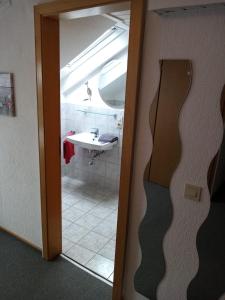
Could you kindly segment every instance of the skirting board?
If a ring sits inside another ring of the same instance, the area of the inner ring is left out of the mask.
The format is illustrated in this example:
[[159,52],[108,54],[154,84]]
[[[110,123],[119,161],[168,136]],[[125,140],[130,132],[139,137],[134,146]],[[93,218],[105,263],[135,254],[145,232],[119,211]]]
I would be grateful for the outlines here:
[[41,252],[42,254],[42,249],[39,247],[30,242],[14,233],[15,232],[9,231],[10,230],[4,228],[0,226],[0,231],[3,231],[14,237],[19,240],[33,248]]

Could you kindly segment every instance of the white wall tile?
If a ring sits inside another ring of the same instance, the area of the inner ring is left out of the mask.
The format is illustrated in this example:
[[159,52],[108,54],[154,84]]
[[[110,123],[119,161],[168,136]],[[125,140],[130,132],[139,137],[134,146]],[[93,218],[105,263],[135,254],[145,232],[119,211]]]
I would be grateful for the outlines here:
[[[79,179],[99,188],[108,188],[112,190],[118,190],[118,180],[120,169],[122,134],[122,130],[116,128],[116,119],[110,115],[116,114],[118,119],[123,118],[123,111],[118,111],[116,110],[98,107],[84,107],[68,103],[61,103],[61,138],[63,142],[68,131],[73,130],[77,133],[88,131],[92,128],[98,128],[100,134],[107,133],[113,133],[119,137],[119,142],[113,149],[102,154],[94,160],[94,165],[90,166],[91,156],[88,151],[79,147],[75,146],[75,155],[72,159],[70,164],[65,165],[63,157],[61,161],[62,167],[62,174],[74,178]],[[85,113],[78,110],[87,110],[93,113]],[[102,115],[100,114],[108,114],[111,116]],[[63,147],[62,149],[62,157],[63,155]]]

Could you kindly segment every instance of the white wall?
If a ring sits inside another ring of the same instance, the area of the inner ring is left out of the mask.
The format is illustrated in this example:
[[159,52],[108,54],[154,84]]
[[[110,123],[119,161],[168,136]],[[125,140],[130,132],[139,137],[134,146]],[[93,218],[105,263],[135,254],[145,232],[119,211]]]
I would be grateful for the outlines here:
[[[196,249],[196,233],[208,214],[210,202],[207,185],[207,173],[209,165],[218,148],[222,138],[222,119],[220,113],[220,96],[225,80],[225,70],[224,66],[225,56],[225,10],[213,9],[206,12],[200,11],[193,13],[179,14],[168,17],[160,17],[156,14],[149,12],[147,18],[143,63],[142,82],[137,129],[137,136],[135,152],[135,166],[132,192],[128,250],[127,255],[126,282],[126,300],[142,299],[142,297],[134,291],[133,282],[133,276],[140,262],[141,254],[140,249],[133,246],[138,244],[138,227],[143,217],[146,206],[145,194],[143,186],[143,171],[149,159],[152,146],[152,139],[148,123],[150,106],[158,86],[159,78],[159,59],[165,58],[184,59],[191,59],[193,63],[193,81],[191,90],[180,116],[180,128],[182,143],[182,159],[173,177],[171,185],[171,194],[173,206],[173,220],[170,228],[165,237],[163,246],[166,260],[166,275],[158,289],[158,300],[185,300],[187,288],[191,280],[196,274],[198,267],[198,257]],[[185,183],[195,184],[203,187],[202,198],[200,203],[184,199],[184,187]]]
[[151,10],[164,9],[169,8],[173,8],[189,6],[201,5],[212,4],[216,4],[225,3],[225,1],[221,0],[148,0],[148,9]]
[[22,1],[14,0],[11,5],[0,17],[0,71],[10,72],[14,73],[15,77],[16,118],[0,116],[0,187],[0,225],[33,243],[38,246],[41,246],[40,188],[39,183],[38,131],[37,128],[37,111],[35,67],[34,32],[33,9],[35,1],[25,0]]

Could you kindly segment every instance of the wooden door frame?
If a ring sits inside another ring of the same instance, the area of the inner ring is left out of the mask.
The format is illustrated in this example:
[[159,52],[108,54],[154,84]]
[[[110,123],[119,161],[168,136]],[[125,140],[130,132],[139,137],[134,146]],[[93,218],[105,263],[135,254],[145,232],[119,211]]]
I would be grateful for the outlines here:
[[[36,65],[37,87],[38,115],[39,141],[40,171],[41,199],[42,230],[43,250],[43,257],[47,260],[51,260],[61,253],[62,249],[61,208],[61,153],[55,149],[60,149],[61,145],[60,140],[60,76],[59,53],[59,14],[76,10],[125,2],[121,0],[59,0],[48,3],[38,5],[34,7],[35,27]],[[113,293],[113,300],[122,300],[123,281],[129,207],[129,203],[133,166],[135,132],[140,82],[141,60],[142,52],[146,2],[145,0],[130,0],[131,6],[131,15],[129,45],[125,110],[124,125],[124,135],[122,149],[119,201],[114,278]]]

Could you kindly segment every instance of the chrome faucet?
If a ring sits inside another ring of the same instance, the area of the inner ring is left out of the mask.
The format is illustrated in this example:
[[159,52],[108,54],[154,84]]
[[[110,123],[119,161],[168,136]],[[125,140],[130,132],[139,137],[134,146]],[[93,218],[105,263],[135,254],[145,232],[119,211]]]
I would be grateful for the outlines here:
[[94,134],[96,139],[97,136],[98,138],[99,133],[99,129],[97,128],[91,128],[90,133]]

